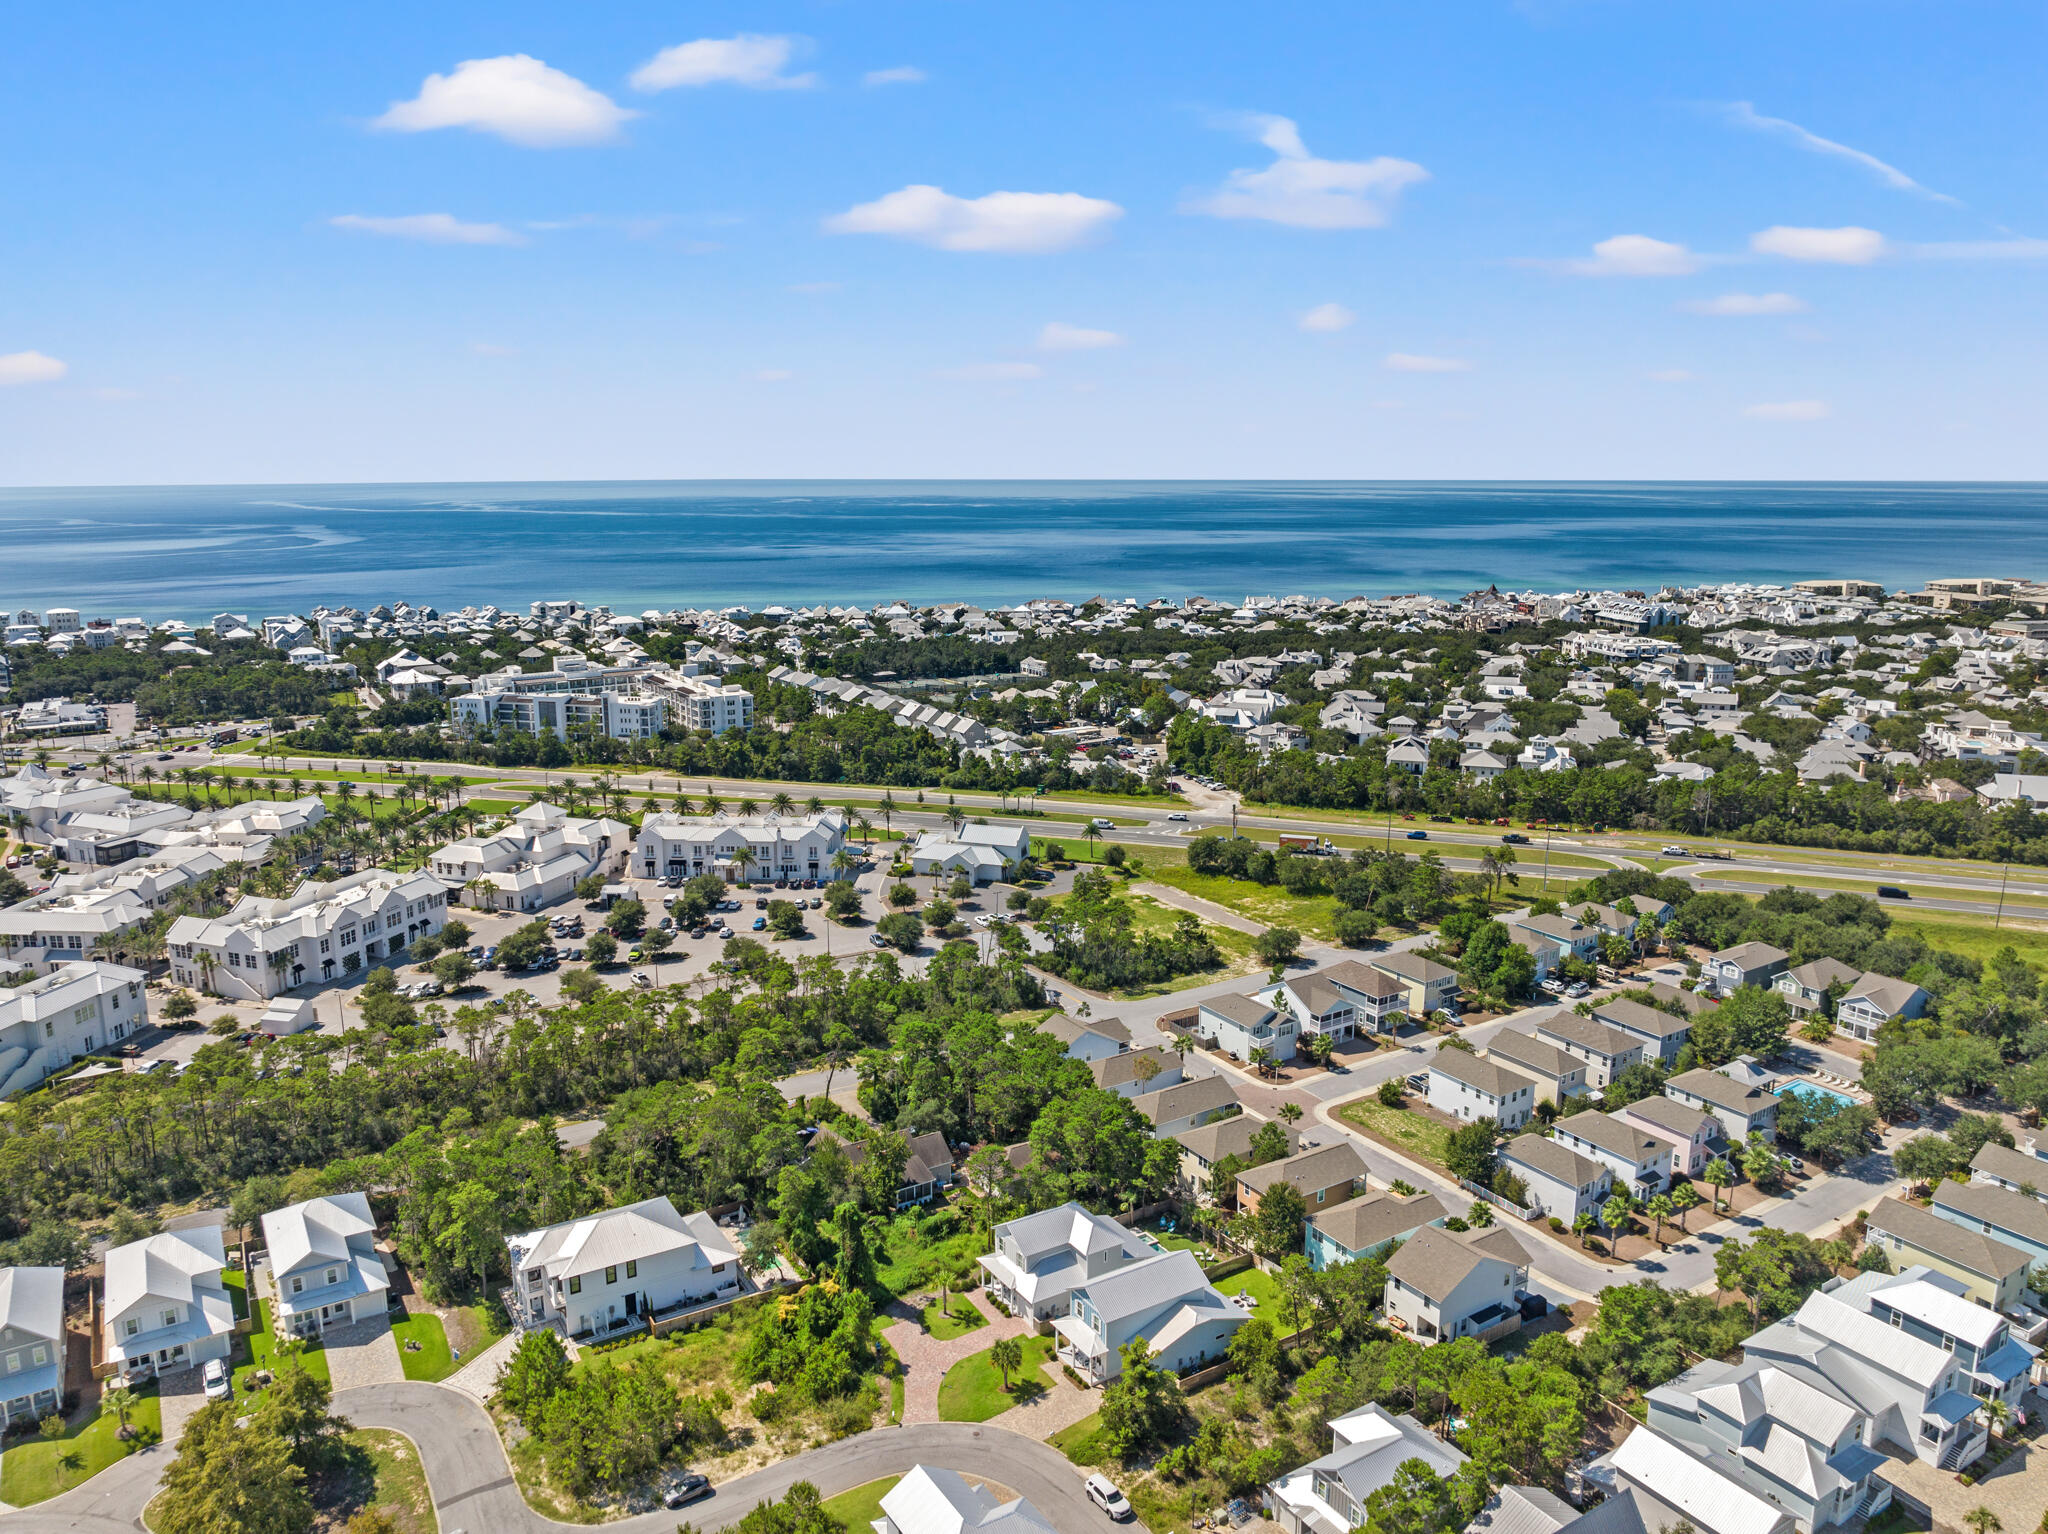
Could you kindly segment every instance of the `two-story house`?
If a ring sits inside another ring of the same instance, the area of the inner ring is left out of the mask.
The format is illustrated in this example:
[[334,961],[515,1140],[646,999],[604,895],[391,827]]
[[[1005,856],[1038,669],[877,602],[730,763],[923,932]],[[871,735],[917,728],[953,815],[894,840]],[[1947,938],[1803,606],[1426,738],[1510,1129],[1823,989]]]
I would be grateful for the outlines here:
[[1440,1048],[1432,1055],[1427,1077],[1427,1100],[1430,1106],[1450,1116],[1471,1122],[1488,1117],[1496,1120],[1503,1131],[1510,1132],[1523,1126],[1535,1110],[1536,1086],[1531,1078],[1496,1062],[1458,1049]]
[[1292,1061],[1301,1027],[1294,1016],[1252,996],[1225,994],[1200,1002],[1195,1025],[1198,1035],[1241,1063],[1250,1061],[1255,1051],[1268,1050],[1277,1064]]
[[1408,1015],[1411,991],[1409,983],[1374,967],[1354,960],[1345,960],[1320,970],[1320,977],[1351,1003],[1353,1028],[1356,1033],[1386,1036],[1395,1034]]
[[1591,962],[1598,958],[1600,931],[1563,914],[1515,918],[1511,920],[1511,930],[1519,929],[1582,961]]
[[1627,999],[1615,999],[1594,1004],[1592,1019],[1634,1039],[1641,1047],[1645,1059],[1668,1064],[1675,1059],[1690,1037],[1693,1015],[1677,1016],[1660,1008]]
[[1538,1015],[1533,1024],[1535,1036],[1587,1062],[1586,1086],[1597,1089],[1608,1086],[1622,1071],[1642,1060],[1644,1051],[1642,1040],[1561,1007]]
[[1598,1112],[1584,1112],[1557,1119],[1553,1132],[1559,1141],[1582,1156],[1605,1163],[1613,1172],[1616,1184],[1630,1193],[1639,1203],[1664,1191],[1670,1185],[1671,1143],[1621,1118]]
[[1863,975],[1837,1002],[1835,1014],[1836,1032],[1861,1041],[1872,1041],[1885,1023],[1900,1018],[1916,1018],[1924,1014],[1930,997],[1920,986],[1909,981],[1873,974]]
[[2032,1271],[2048,1268],[2048,1206],[2032,1195],[1973,1180],[1964,1184],[1945,1180],[1935,1188],[1931,1213],[1963,1228],[1993,1238],[2026,1254]]
[[2048,1199],[2048,1161],[2026,1151],[2001,1145],[1994,1141],[1987,1141],[1973,1157],[1970,1166],[1972,1182],[2017,1191],[2038,1199]]
[[1779,1098],[1756,1084],[1735,1081],[1720,1070],[1696,1069],[1667,1079],[1663,1094],[1685,1106],[1713,1115],[1719,1122],[1727,1139],[1740,1144],[1753,1131],[1761,1133],[1767,1141],[1775,1138]]
[[1691,1528],[1701,1534],[1796,1534],[1793,1514],[1769,1502],[1668,1438],[1643,1427],[1635,1427],[1619,1447],[1588,1468],[1589,1478],[1635,1500],[1645,1527],[1659,1531]]
[[1340,1043],[1351,1038],[1358,1028],[1357,1008],[1352,996],[1334,984],[1322,973],[1282,979],[1254,993],[1258,1002],[1293,1016],[1301,1034],[1320,1034]]
[[1127,1026],[1115,1018],[1081,1019],[1058,1013],[1038,1025],[1040,1031],[1050,1034],[1061,1042],[1068,1057],[1086,1062],[1127,1051],[1132,1039]]
[[1450,1213],[1438,1198],[1428,1194],[1400,1195],[1381,1191],[1357,1197],[1330,1207],[1312,1210],[1305,1221],[1304,1250],[1312,1268],[1317,1271],[1355,1261],[1380,1257],[1395,1243],[1405,1241],[1424,1226],[1440,1226]]
[[1532,1133],[1517,1136],[1499,1154],[1498,1163],[1523,1182],[1527,1190],[1526,1207],[1570,1226],[1587,1209],[1597,1215],[1613,1189],[1613,1170],[1605,1161],[1583,1155],[1558,1139]]
[[1123,1347],[1142,1340],[1161,1367],[1181,1373],[1224,1356],[1234,1333],[1249,1317],[1208,1282],[1192,1252],[1171,1250],[1083,1280],[1072,1287],[1069,1312],[1054,1319],[1058,1358],[1097,1385],[1104,1384],[1121,1374]]
[[[896,1206],[899,1210],[930,1203],[952,1185],[955,1169],[952,1152],[942,1135],[929,1132],[906,1138],[906,1160],[899,1187]],[[831,1128],[820,1130],[813,1144],[835,1146],[850,1167],[859,1167],[866,1160],[867,1148],[864,1142],[847,1140]]]
[[272,1321],[280,1337],[314,1337],[334,1326],[375,1319],[387,1308],[389,1280],[382,1258],[375,1249],[375,1222],[365,1193],[358,1191],[321,1197],[267,1213],[261,1220],[268,1256],[270,1279],[275,1295]]
[[1391,1323],[1414,1341],[1425,1344],[1473,1335],[1490,1342],[1520,1329],[1520,1294],[1528,1279],[1528,1257],[1516,1237],[1502,1226],[1493,1227],[1459,1234],[1429,1226],[1416,1231],[1388,1260],[1384,1310]]
[[65,1389],[66,1343],[63,1293],[64,1271],[61,1266],[0,1268],[0,1428],[43,1419],[61,1408]]
[[1029,1501],[1018,1496],[1005,1501],[993,1493],[985,1483],[971,1482],[952,1469],[917,1464],[880,1499],[880,1516],[869,1524],[872,1534],[1054,1534],[1054,1525]]
[[1070,1202],[997,1225],[991,1233],[992,1251],[978,1260],[989,1293],[1018,1317],[1042,1321],[1070,1312],[1072,1291],[1077,1286],[1153,1256],[1155,1250],[1134,1231],[1106,1216],[1094,1214],[1077,1202]]
[[508,1261],[525,1329],[552,1325],[570,1337],[598,1339],[682,1308],[741,1295],[748,1284],[738,1250],[707,1212],[679,1213],[665,1195],[507,1238]]
[[1284,1180],[1300,1194],[1311,1213],[1346,1201],[1367,1187],[1367,1169],[1361,1155],[1347,1139],[1332,1144],[1303,1150],[1284,1158],[1244,1170],[1237,1176],[1237,1199],[1241,1210],[1256,1214],[1266,1192]]
[[1688,1107],[1672,1098],[1659,1096],[1640,1099],[1616,1111],[1614,1117],[1668,1144],[1671,1149],[1669,1172],[1672,1177],[1694,1177],[1703,1172],[1723,1138],[1720,1121],[1708,1113]]
[[1772,981],[1773,988],[1786,998],[1789,1009],[1797,1021],[1802,1022],[1826,1006],[1830,992],[1839,986],[1845,990],[1863,978],[1862,972],[1836,959],[1823,957],[1785,970]]
[[1366,1525],[1368,1501],[1374,1493],[1393,1484],[1406,1464],[1419,1463],[1437,1478],[1448,1479],[1467,1461],[1464,1453],[1408,1416],[1391,1414],[1375,1402],[1331,1422],[1332,1451],[1269,1483],[1265,1491],[1266,1509],[1285,1534],[1342,1534]]
[[1440,1009],[1454,1013],[1458,1010],[1459,991],[1456,970],[1410,951],[1396,950],[1376,955],[1367,961],[1368,966],[1404,985],[1408,993],[1405,1010],[1410,1017],[1425,1019]]
[[1160,1046],[1100,1055],[1086,1061],[1094,1086],[1127,1097],[1133,1097],[1176,1084],[1184,1078],[1181,1057],[1175,1052]]
[[159,1234],[109,1249],[104,1264],[103,1355],[127,1379],[174,1371],[229,1354],[234,1330],[233,1306],[221,1273],[226,1261],[222,1227],[217,1224]]
[[1487,1045],[1486,1058],[1498,1061],[1534,1081],[1537,1100],[1556,1104],[1586,1091],[1587,1062],[1531,1035],[1511,1029],[1501,1029]]
[[1156,1137],[1172,1138],[1187,1130],[1201,1127],[1241,1111],[1242,1106],[1228,1078],[1218,1074],[1187,1079],[1165,1088],[1139,1094],[1130,1100],[1133,1109],[1150,1125]]
[[1918,1263],[1958,1282],[1972,1300],[2006,1312],[2016,1311],[2022,1302],[2031,1263],[2028,1253],[1985,1232],[1976,1224],[1963,1226],[1930,1211],[1894,1198],[1880,1199],[1867,1215],[1866,1244],[1885,1253],[1896,1270]]
[[1752,941],[1715,953],[1702,965],[1702,974],[1716,995],[1725,996],[1745,985],[1769,986],[1789,966],[1789,954],[1768,944]]
[[[1234,1181],[1220,1190],[1211,1187],[1218,1164],[1228,1158],[1250,1159],[1253,1139],[1270,1122],[1239,1113],[1169,1135],[1182,1147],[1175,1189],[1182,1199],[1203,1204],[1213,1204],[1219,1195],[1227,1201],[1235,1197]],[[1283,1124],[1281,1128],[1290,1155],[1299,1147],[1299,1136]]]

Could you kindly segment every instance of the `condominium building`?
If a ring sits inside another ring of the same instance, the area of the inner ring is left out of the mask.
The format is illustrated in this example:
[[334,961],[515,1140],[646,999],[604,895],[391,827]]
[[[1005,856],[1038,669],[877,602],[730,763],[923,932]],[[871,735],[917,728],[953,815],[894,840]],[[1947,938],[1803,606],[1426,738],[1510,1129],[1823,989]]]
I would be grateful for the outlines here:
[[612,875],[623,866],[633,833],[629,826],[609,819],[573,819],[556,806],[535,801],[518,812],[509,824],[489,835],[469,837],[446,845],[430,855],[428,867],[445,882],[461,887],[471,903],[481,909],[533,911],[568,897],[581,880],[594,874]]
[[428,872],[403,873],[373,868],[331,882],[306,884],[291,896],[272,900],[245,895],[223,918],[179,917],[166,934],[174,981],[229,998],[264,999],[306,983],[350,978],[395,956],[419,938],[441,930],[449,897],[443,882]]
[[813,813],[742,816],[651,814],[644,818],[633,852],[633,866],[645,877],[690,877],[712,871],[728,878],[805,879],[832,877],[831,857],[844,847],[846,816],[843,810],[831,809]]
[[148,1022],[144,972],[110,963],[81,961],[63,964],[25,985],[0,990],[0,1099],[28,1088],[77,1058],[118,1043],[140,1030]]
[[171,849],[115,867],[59,876],[48,891],[0,911],[0,968],[13,973],[27,967],[43,974],[91,955],[96,947],[140,925],[167,900],[193,882],[225,866],[221,857],[202,848]]

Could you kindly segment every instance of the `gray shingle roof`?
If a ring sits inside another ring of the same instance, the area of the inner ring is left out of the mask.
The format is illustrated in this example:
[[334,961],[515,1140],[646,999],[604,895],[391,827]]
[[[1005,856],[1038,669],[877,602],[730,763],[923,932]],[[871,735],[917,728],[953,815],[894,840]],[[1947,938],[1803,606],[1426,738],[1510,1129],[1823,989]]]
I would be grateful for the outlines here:
[[1430,1070],[1496,1098],[1503,1098],[1523,1089],[1533,1090],[1534,1083],[1529,1077],[1490,1060],[1477,1057],[1461,1050],[1440,1048],[1431,1058]]
[[1308,1223],[1349,1252],[1366,1251],[1448,1216],[1449,1212],[1436,1196],[1423,1194],[1404,1198],[1389,1192],[1355,1198],[1333,1208],[1311,1212]]
[[1918,1207],[1893,1198],[1881,1199],[1868,1216],[1868,1229],[1902,1238],[1907,1244],[1943,1258],[1967,1270],[1999,1281],[2029,1264],[2028,1253],[1978,1231],[1960,1226]]
[[1341,1184],[1353,1184],[1366,1178],[1367,1169],[1358,1151],[1347,1140],[1333,1144],[1298,1152],[1288,1157],[1249,1169],[1239,1175],[1240,1184],[1262,1194],[1284,1178],[1299,1191],[1312,1192]]

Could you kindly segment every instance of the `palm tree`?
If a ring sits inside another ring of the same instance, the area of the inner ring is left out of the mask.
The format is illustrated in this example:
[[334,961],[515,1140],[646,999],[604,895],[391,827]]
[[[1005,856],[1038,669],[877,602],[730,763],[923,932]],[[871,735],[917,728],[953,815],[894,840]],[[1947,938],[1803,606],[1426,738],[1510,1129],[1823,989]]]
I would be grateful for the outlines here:
[[758,801],[749,796],[741,799],[738,806],[738,813],[744,817],[750,817],[758,815],[759,811]]
[[[1011,1393],[1010,1375],[1022,1367],[1022,1349],[1020,1341],[1015,1337],[1005,1337],[995,1341],[990,1350],[990,1362],[998,1369],[1002,1379],[1002,1389],[1005,1394]],[[1976,1534],[1996,1534],[1994,1519],[1994,1529],[1990,1531],[1979,1530]]]
[[821,813],[825,808],[825,804],[820,796],[813,794],[806,801],[806,811],[813,814]]
[[2003,1526],[2001,1520],[1989,1507],[1981,1504],[1964,1515],[1962,1520],[1971,1530],[1973,1534],[2001,1534]]
[[705,813],[709,815],[715,815],[722,811],[724,804],[723,798],[714,791],[708,790],[702,802]]
[[1596,1224],[1596,1217],[1590,1208],[1579,1211],[1572,1224],[1572,1229],[1580,1237],[1582,1248],[1586,1245],[1589,1234]]
[[678,792],[674,797],[672,803],[674,813],[679,816],[687,816],[691,814],[693,809],[692,799],[686,793]]
[[872,824],[864,814],[854,817],[853,826],[856,834],[865,846],[872,842]]
[[1652,1216],[1655,1228],[1655,1237],[1661,1245],[1661,1226],[1664,1219],[1672,1216],[1675,1208],[1672,1198],[1662,1193],[1649,1198],[1645,1207],[1647,1212]]
[[1691,1183],[1685,1183],[1677,1186],[1673,1191],[1671,1198],[1676,1217],[1682,1230],[1687,1230],[1686,1215],[1702,1200]]
[[1714,1214],[1719,1215],[1723,1191],[1735,1181],[1735,1173],[1725,1159],[1717,1157],[1705,1169],[1703,1177],[1714,1189],[1713,1200]]
[[879,806],[884,816],[885,824],[885,830],[893,831],[893,814],[896,808],[892,792],[885,791]]
[[778,814],[791,814],[794,809],[794,798],[786,791],[778,791],[772,797],[770,801],[771,808]]
[[857,860],[843,846],[830,858],[830,865],[833,871],[839,878],[844,879],[848,873],[855,865]]
[[748,882],[749,872],[753,865],[757,861],[757,857],[750,845],[742,844],[732,855],[731,860],[740,876],[737,882],[742,883]]

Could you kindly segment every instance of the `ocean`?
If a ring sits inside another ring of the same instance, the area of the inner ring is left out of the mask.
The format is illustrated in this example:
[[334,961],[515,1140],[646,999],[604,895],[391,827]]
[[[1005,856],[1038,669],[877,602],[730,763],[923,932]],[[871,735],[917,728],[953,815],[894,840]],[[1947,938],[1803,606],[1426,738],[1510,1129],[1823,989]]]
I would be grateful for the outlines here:
[[649,607],[959,600],[988,605],[1041,596],[1179,596],[1457,594],[1486,585],[1547,591],[1853,576],[1901,589],[1944,574],[2048,574],[2048,485],[1975,483],[911,482],[457,484],[36,489],[0,490],[0,599],[7,609],[73,606],[89,616],[204,619],[217,611],[262,613],[406,600],[440,607],[572,598],[634,613]]

